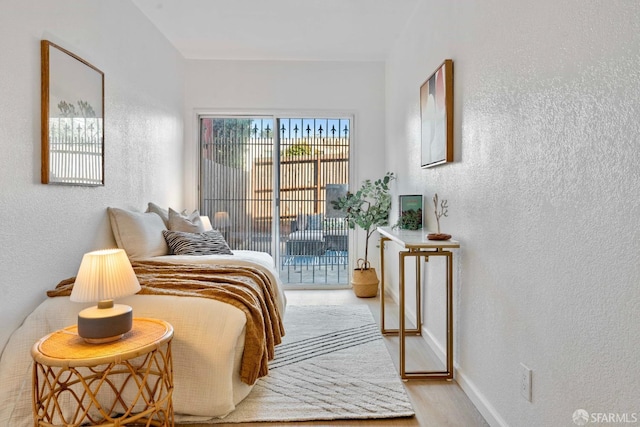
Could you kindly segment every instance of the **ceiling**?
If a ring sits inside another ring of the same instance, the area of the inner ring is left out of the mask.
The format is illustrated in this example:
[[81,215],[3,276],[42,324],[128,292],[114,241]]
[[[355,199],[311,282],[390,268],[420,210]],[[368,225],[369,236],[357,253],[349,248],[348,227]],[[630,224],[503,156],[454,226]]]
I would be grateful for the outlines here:
[[187,59],[268,60],[383,61],[410,17],[419,0],[133,0],[133,2]]

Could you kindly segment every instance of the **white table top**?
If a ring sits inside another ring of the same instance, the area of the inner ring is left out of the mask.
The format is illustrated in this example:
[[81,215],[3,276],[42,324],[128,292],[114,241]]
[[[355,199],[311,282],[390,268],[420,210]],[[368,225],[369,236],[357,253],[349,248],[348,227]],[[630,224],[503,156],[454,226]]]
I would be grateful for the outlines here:
[[413,230],[407,230],[387,226],[383,227],[378,227],[377,230],[381,235],[395,242],[408,249],[448,249],[459,248],[460,246],[459,242],[453,239],[445,240],[428,240],[426,235],[431,232],[425,229]]

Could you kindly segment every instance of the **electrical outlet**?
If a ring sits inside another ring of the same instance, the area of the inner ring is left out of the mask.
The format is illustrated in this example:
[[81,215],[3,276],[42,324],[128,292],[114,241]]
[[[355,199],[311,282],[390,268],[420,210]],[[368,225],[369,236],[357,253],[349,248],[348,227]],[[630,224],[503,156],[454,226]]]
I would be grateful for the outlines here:
[[520,364],[520,393],[527,401],[531,402],[532,398],[532,371],[528,367],[521,363]]

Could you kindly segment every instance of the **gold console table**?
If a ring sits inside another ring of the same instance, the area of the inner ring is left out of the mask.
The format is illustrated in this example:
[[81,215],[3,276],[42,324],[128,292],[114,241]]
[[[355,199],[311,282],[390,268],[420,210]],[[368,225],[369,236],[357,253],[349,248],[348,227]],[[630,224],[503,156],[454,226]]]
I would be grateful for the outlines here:
[[[453,254],[450,250],[460,248],[459,242],[452,240],[445,240],[439,241],[426,239],[427,230],[408,230],[394,229],[390,227],[378,227],[377,230],[381,236],[380,245],[381,275],[381,295],[380,299],[381,311],[381,333],[387,335],[399,335],[400,369],[400,375],[402,379],[442,379],[449,380],[453,378]],[[428,259],[434,256],[442,256],[446,258],[446,319],[446,366],[444,371],[418,371],[406,372],[406,335],[422,335],[421,290],[421,277],[420,258]],[[399,329],[387,329],[385,323],[385,273],[384,250],[386,241],[393,241],[402,247],[399,253]],[[407,257],[416,257],[416,309],[416,327],[412,329],[406,329],[405,298],[405,261]]]

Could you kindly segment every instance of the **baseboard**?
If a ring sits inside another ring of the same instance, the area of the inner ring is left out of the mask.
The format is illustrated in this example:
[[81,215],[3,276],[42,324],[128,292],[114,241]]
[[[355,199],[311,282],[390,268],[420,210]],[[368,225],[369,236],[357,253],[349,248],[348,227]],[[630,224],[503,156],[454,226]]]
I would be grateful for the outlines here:
[[[508,427],[508,423],[503,419],[495,408],[464,373],[458,364],[454,362],[454,378],[457,383],[483,417],[488,424],[493,427]],[[423,327],[422,333],[422,337],[438,359],[444,365],[446,365],[446,355],[443,346],[436,340],[428,329]],[[399,300],[398,295],[389,289],[388,293],[396,304]],[[411,308],[407,307],[407,314],[415,318],[415,313]]]
[[[509,427],[506,422],[475,385],[464,373],[458,364],[454,362],[454,378],[457,383],[490,426],[501,427]],[[444,349],[440,343],[436,340],[428,329],[423,327],[422,337],[433,352],[444,366],[446,363],[446,357]]]
[[495,408],[485,397],[460,369],[456,364],[454,368],[455,374],[454,373],[455,380],[488,424],[493,427],[509,427],[508,423],[503,419]]

